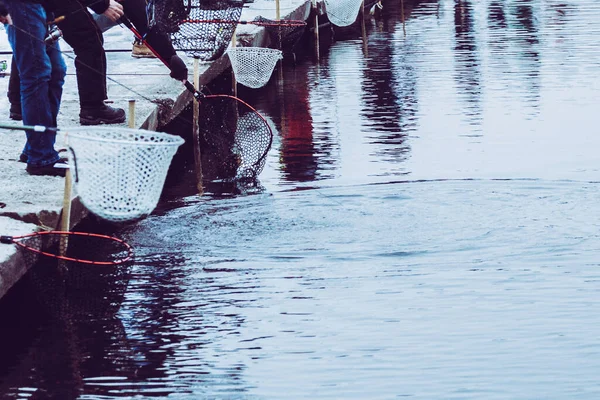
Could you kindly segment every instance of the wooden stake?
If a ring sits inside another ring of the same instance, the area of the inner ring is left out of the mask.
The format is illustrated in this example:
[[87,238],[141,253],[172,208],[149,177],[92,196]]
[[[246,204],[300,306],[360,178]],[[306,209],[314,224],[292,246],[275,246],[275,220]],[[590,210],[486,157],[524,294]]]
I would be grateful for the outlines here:
[[401,17],[403,29],[403,33],[405,37],[406,35],[405,16],[404,13],[404,0],[401,0]]
[[366,29],[366,25],[365,18],[366,20],[365,8],[365,4],[364,0],[363,0],[362,5],[362,17],[361,26],[362,32],[363,46],[364,52],[366,57],[368,57],[368,47]]
[[[235,77],[235,73],[233,70],[233,65],[232,68],[232,88],[233,96],[237,97],[237,81]],[[236,28],[234,28],[234,31],[232,36],[231,45],[232,48],[235,48],[237,44]]]
[[[194,98],[193,107],[193,140],[194,156],[196,171],[196,175],[197,187],[199,195],[203,195],[203,178],[201,154],[199,131],[199,102]],[[199,88],[199,58],[194,58],[194,74],[193,79],[195,88]]]
[[[282,49],[282,32],[280,24],[279,26],[280,16],[280,0],[275,0],[276,6],[276,20],[278,23],[278,44],[277,44],[279,49]],[[283,81],[283,68],[281,68],[281,64],[279,61],[276,63],[280,65],[279,70],[279,79]]]
[[132,129],[135,129],[135,117],[136,119],[135,110],[135,100],[131,99],[133,100],[129,100],[129,112],[128,127]]
[[[62,213],[59,230],[66,232],[70,232],[71,208],[72,178],[70,168],[66,170],[65,179]],[[60,237],[59,252],[60,255],[66,255],[67,250],[68,246],[68,235],[64,235]]]
[[319,30],[318,9],[316,1],[316,0],[313,0],[312,5],[314,12],[315,16],[314,21],[314,30],[315,50],[315,54],[318,61],[320,58],[320,49]]

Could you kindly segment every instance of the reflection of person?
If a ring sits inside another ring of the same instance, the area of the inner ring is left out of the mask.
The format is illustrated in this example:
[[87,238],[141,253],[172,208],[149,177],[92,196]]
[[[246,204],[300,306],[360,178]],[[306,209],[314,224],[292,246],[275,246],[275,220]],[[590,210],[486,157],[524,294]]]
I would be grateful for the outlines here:
[[[41,2],[13,0],[4,0],[1,9],[9,42],[12,48],[17,68],[21,77],[20,88],[23,121],[25,125],[39,125],[49,127],[56,127],[66,70],[66,66],[57,43],[47,44],[43,41],[47,32],[47,14]],[[27,164],[26,171],[32,175],[43,175],[64,176],[67,167],[66,162],[60,158],[54,147],[56,133],[38,132],[29,129],[26,133],[27,139],[21,157]]]

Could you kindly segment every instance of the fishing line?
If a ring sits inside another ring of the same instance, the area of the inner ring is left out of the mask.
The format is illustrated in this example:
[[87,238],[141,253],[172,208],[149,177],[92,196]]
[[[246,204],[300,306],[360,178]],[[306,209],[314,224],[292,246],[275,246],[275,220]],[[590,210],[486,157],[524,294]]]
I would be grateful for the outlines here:
[[[182,79],[182,83],[198,102],[204,105],[201,109],[203,139],[211,153],[207,155],[207,161],[213,168],[213,179],[229,180],[255,180],[266,164],[266,156],[271,147],[273,134],[271,128],[266,120],[259,112],[246,102],[234,96],[228,95],[206,95],[197,90],[187,79]],[[171,69],[170,63],[162,57],[147,43],[145,39],[133,26],[125,14],[119,20],[120,24],[124,25],[139,39],[144,43],[161,62]],[[143,99],[154,104],[158,103],[135,90],[106,75],[106,79],[120,86]],[[193,124],[190,119],[178,114],[174,119],[179,119],[187,124]],[[40,40],[18,26],[13,27],[36,40]],[[86,67],[101,75],[99,70],[82,63]],[[58,49],[60,53],[72,60],[75,58]],[[54,21],[64,21],[66,14],[55,19]],[[221,112],[229,118],[219,118]]]
[[[144,100],[157,105],[157,100],[154,100],[146,96],[132,88],[112,78],[106,73],[106,79],[113,83],[114,83],[141,98]],[[16,29],[32,38],[34,40],[45,43],[46,45],[53,46],[47,43],[43,40],[39,39],[26,30],[21,28],[13,23],[12,26]],[[54,45],[54,49],[58,51],[65,56],[74,62],[76,57],[69,55],[70,51],[65,51],[57,49]],[[102,76],[103,72],[83,62],[78,63]],[[191,123],[190,119],[179,114],[174,118],[180,120],[186,123]],[[53,21],[59,20],[62,21],[68,16],[81,11],[79,10],[67,14],[56,18]],[[129,74],[136,77],[139,74]],[[11,52],[12,55],[15,52]],[[125,73],[120,75],[126,75]]]

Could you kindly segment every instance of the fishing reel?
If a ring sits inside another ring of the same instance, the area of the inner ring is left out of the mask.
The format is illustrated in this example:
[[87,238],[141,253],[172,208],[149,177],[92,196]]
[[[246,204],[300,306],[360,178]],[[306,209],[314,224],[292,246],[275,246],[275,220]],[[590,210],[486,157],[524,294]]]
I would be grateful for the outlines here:
[[54,43],[59,40],[62,36],[62,32],[58,27],[57,25],[53,24],[48,26],[48,32],[44,40],[46,44],[50,44]]

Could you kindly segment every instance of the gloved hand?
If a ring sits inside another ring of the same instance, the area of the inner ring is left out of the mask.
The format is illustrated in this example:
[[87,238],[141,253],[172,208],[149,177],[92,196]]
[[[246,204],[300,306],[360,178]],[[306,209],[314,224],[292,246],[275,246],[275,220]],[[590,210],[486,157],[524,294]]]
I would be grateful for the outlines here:
[[12,22],[9,14],[8,7],[1,0],[0,3],[0,23],[9,24],[13,23]]
[[8,14],[8,9],[6,5],[1,1],[0,2],[0,17],[6,17]]
[[178,55],[173,55],[169,62],[169,67],[171,71],[170,76],[175,79],[180,81],[187,80],[188,76],[188,70],[186,65],[182,59]]

